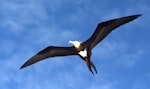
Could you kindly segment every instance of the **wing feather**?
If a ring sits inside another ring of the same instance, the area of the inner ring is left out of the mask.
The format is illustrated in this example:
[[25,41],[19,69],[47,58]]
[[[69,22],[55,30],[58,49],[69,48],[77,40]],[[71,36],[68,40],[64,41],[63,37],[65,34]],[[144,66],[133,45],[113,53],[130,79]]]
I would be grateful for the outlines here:
[[111,31],[120,26],[133,20],[142,15],[134,15],[132,16],[128,16],[116,19],[110,20],[105,22],[99,23],[95,31],[91,37],[87,40],[84,42],[82,43],[88,46],[90,46],[91,49],[106,37]]
[[73,55],[77,55],[77,53],[74,47],[73,46],[71,47],[62,47],[50,46],[41,51],[31,58],[20,67],[23,68],[30,65],[42,60],[50,57],[61,56]]

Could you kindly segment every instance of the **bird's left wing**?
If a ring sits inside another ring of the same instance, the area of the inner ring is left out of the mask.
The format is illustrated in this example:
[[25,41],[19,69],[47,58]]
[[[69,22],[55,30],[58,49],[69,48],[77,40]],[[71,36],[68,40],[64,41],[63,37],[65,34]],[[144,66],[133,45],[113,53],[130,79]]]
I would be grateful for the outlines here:
[[31,58],[20,67],[23,68],[30,65],[42,60],[50,57],[61,56],[73,55],[77,55],[77,53],[74,47],[75,46],[69,47],[62,47],[50,46],[41,51]]
[[83,46],[85,44],[89,46],[91,49],[97,44],[105,38],[111,31],[120,26],[133,20],[142,15],[131,15],[133,16],[128,16],[124,17],[111,20],[104,22],[103,22],[99,24],[98,25],[95,31],[91,37],[87,40],[84,42],[83,41]]

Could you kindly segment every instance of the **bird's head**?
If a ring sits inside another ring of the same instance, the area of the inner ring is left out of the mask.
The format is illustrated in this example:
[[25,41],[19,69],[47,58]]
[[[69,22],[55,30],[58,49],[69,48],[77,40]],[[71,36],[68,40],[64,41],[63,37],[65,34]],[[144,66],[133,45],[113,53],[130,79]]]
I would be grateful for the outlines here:
[[77,48],[79,48],[81,44],[81,42],[77,41],[73,41],[69,40],[71,41],[67,42],[72,44]]

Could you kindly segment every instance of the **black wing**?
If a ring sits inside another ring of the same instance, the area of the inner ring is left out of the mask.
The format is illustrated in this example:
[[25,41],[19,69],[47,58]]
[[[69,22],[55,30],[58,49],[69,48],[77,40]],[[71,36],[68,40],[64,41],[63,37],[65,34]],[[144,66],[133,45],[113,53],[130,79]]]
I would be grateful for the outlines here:
[[99,24],[98,25],[95,31],[91,37],[87,40],[84,42],[83,41],[83,45],[89,46],[91,50],[96,44],[97,44],[105,38],[111,31],[120,26],[133,20],[142,15],[132,15],[134,16],[129,16],[116,19],[111,20],[104,22],[103,22]]
[[77,55],[76,49],[72,46],[73,47],[62,47],[50,46],[41,51],[31,58],[20,67],[23,68],[30,65],[42,60],[50,57],[61,56],[73,55]]

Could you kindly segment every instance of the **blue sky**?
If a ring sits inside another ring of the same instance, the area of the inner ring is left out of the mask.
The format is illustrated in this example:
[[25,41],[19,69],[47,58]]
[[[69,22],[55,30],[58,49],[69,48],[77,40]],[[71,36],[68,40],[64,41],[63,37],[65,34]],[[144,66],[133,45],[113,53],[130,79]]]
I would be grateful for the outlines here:
[[[150,34],[149,25],[150,21],[149,19],[150,7],[149,0],[106,0],[0,0],[0,41],[1,39],[0,48],[1,46],[0,55],[0,89],[150,89],[150,67],[149,62],[150,64],[150,47],[149,32]],[[142,16],[132,22],[118,28],[114,31],[105,39],[93,49],[92,59],[96,66],[99,73],[93,76],[88,69],[86,65],[79,57],[75,56],[61,57],[51,58],[37,63],[33,65],[22,70],[19,70],[20,66],[31,57],[44,48],[50,45],[65,46],[72,46],[67,42],[70,40],[74,40],[85,41],[94,31],[98,23],[104,21],[116,18],[131,15],[136,14],[143,14]]]

